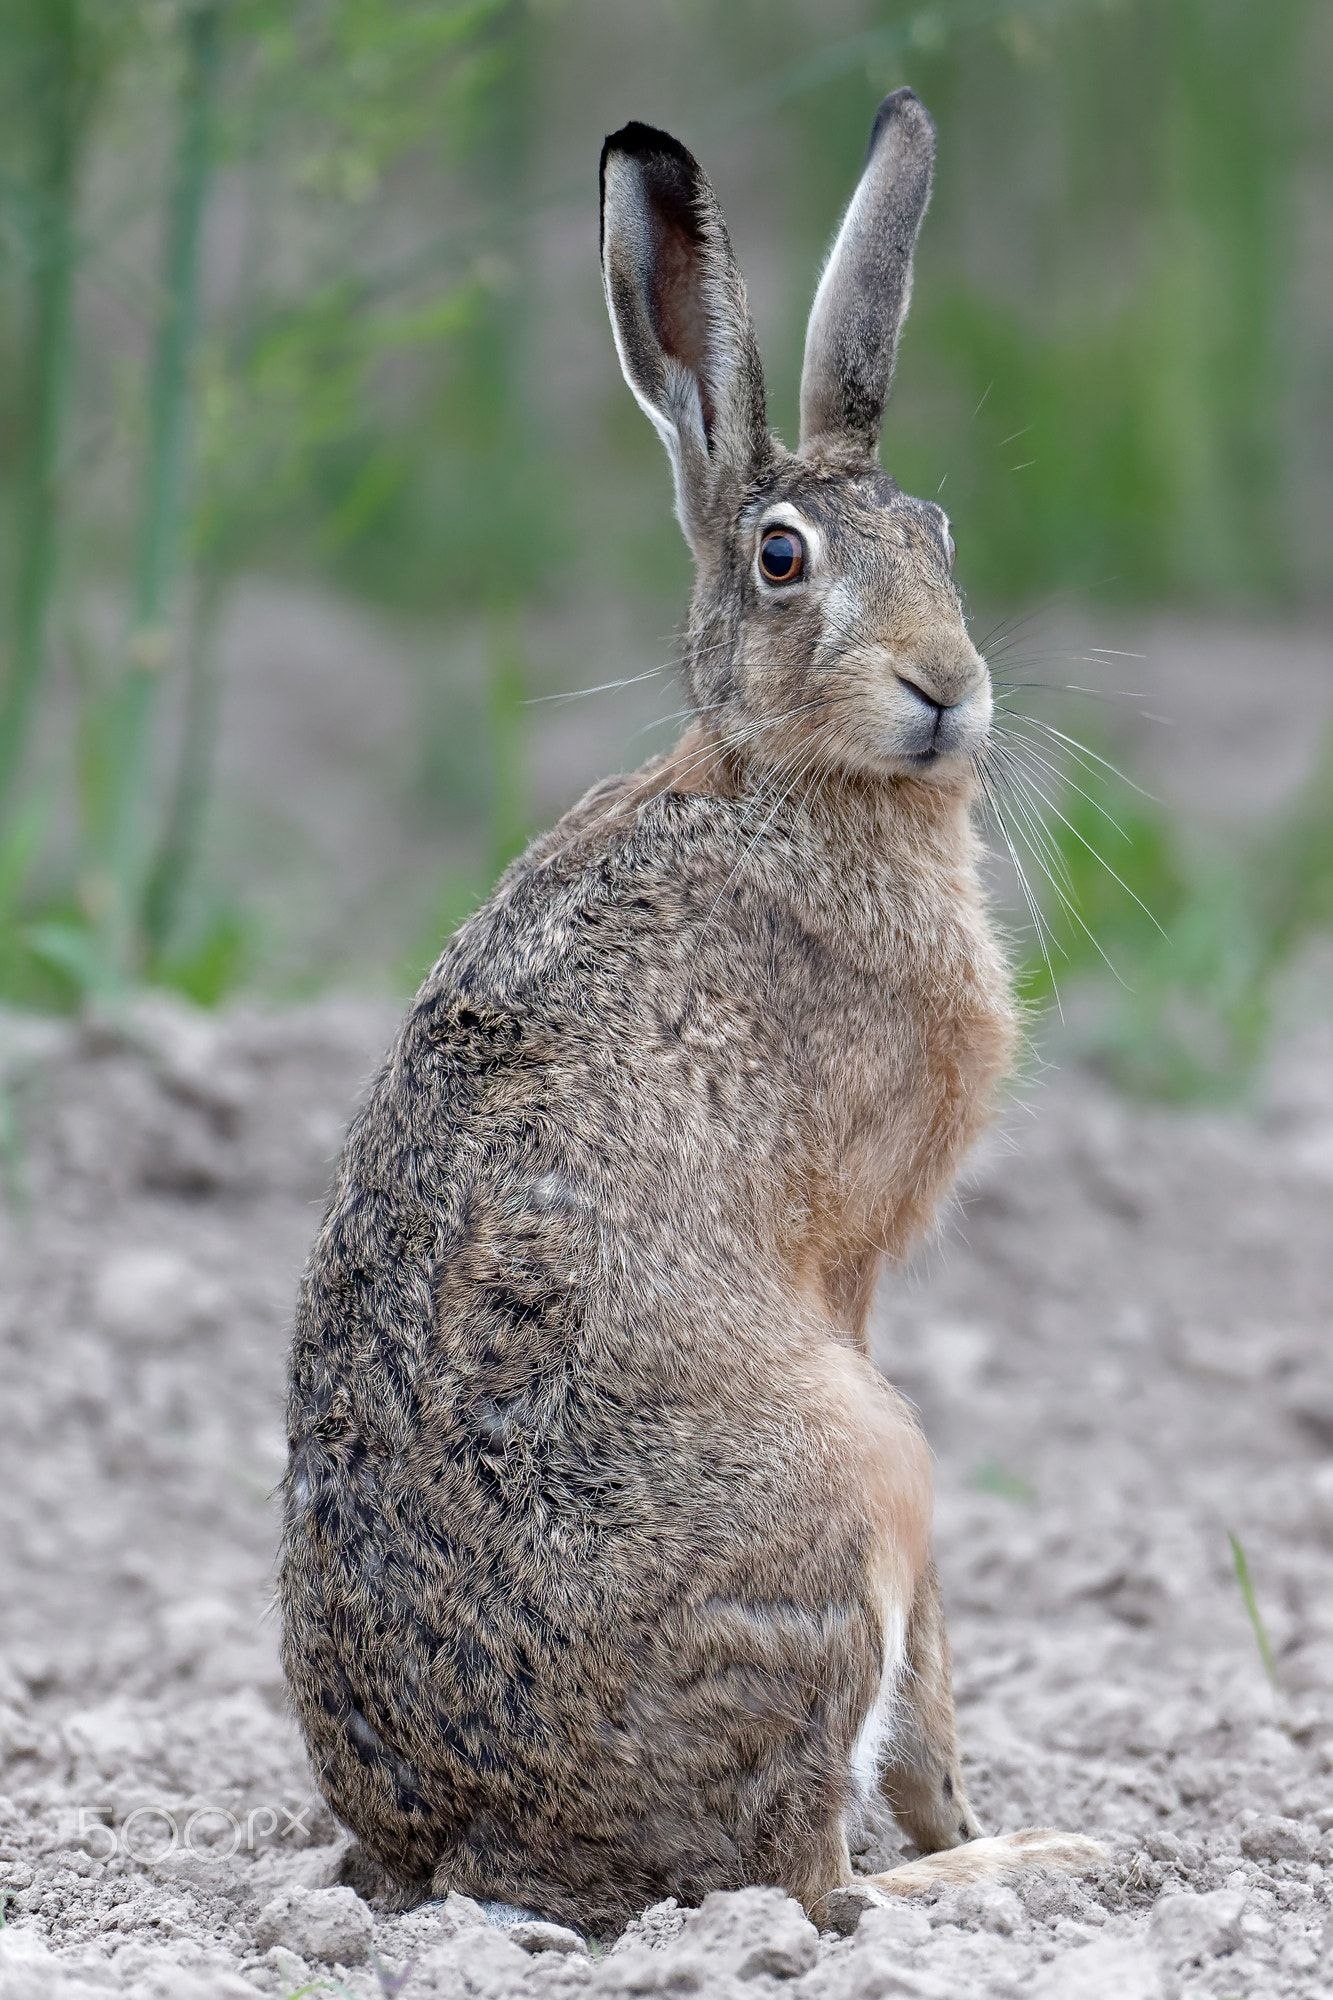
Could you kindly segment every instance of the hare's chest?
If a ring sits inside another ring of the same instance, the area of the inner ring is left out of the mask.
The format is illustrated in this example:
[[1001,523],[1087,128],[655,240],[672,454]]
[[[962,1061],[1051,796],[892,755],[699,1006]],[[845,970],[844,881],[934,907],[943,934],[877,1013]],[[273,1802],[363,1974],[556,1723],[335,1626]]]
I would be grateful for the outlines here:
[[947,1194],[964,1157],[991,1118],[998,1085],[1012,1064],[1016,1038],[1016,1020],[1007,967],[980,911],[974,923],[953,917],[935,935],[933,951],[897,955],[897,977],[884,983],[876,1010],[867,1009],[859,1025],[859,1049],[844,1052],[841,1089],[831,1098],[832,1182],[848,1240],[860,1235],[897,1257],[929,1224],[937,1203]]

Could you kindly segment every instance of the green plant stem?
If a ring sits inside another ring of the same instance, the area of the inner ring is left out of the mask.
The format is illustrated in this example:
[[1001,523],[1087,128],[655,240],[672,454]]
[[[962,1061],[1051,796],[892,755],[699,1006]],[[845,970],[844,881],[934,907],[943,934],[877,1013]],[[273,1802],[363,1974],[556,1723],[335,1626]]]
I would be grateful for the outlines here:
[[41,150],[37,180],[39,235],[34,258],[34,299],[26,357],[24,406],[31,414],[31,432],[17,507],[18,548],[11,663],[0,707],[0,818],[10,815],[19,786],[47,657],[49,617],[56,585],[60,506],[59,469],[73,370],[72,296],[75,261],[74,222],[83,120],[77,61],[79,0],[50,0],[44,17],[43,87],[38,91],[38,126]]
[[134,571],[130,657],[118,702],[111,797],[104,861],[108,887],[104,943],[115,971],[124,978],[134,970],[141,950],[142,905],[151,849],[148,801],[152,786],[154,715],[170,656],[169,607],[181,564],[187,491],[191,363],[198,325],[202,220],[214,159],[214,118],[219,70],[222,9],[207,3],[190,10],[184,23],[185,61],[164,260],[164,298],[149,379],[148,433],[142,506]]
[[144,927],[152,951],[159,954],[170,942],[180,918],[182,904],[197,863],[205,811],[210,791],[219,718],[220,692],[216,660],[217,629],[226,579],[214,569],[201,584],[189,640],[180,746],[174,780],[157,855],[144,897]]

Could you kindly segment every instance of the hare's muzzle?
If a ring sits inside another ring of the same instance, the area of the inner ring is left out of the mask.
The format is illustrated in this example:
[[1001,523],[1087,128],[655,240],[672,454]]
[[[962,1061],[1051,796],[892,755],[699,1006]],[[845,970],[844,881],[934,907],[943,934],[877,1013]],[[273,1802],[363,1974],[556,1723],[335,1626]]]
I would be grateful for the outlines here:
[[943,759],[971,756],[985,743],[991,722],[992,700],[988,671],[979,656],[972,652],[970,659],[950,663],[942,672],[894,666],[895,692],[896,754],[907,762],[924,767]]

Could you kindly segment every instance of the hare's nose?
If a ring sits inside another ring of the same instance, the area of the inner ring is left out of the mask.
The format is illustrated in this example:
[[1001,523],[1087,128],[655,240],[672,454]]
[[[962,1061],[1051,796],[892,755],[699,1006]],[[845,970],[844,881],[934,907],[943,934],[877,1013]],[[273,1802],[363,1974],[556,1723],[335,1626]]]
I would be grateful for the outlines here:
[[904,689],[921,704],[937,724],[944,710],[954,704],[950,702],[942,702],[930,694],[917,682],[908,676],[897,671],[897,678]]
[[899,674],[899,681],[913,700],[921,705],[921,721],[931,723],[931,737],[939,736],[939,727],[951,709],[956,708],[965,696],[959,694],[946,702],[942,702],[933,694],[928,694],[919,681],[911,679],[911,674]]
[[893,663],[898,679],[909,694],[938,716],[967,702],[985,682],[987,675],[986,663],[965,639],[959,644],[951,636],[947,641],[926,639],[915,644],[903,659],[903,664]]

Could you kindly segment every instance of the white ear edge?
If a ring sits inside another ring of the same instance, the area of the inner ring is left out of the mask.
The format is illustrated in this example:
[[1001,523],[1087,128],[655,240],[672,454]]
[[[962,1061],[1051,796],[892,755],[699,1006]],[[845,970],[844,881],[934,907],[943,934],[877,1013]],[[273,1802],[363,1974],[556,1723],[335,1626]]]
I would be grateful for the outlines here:
[[[663,377],[661,401],[655,400],[639,383],[632,368],[614,298],[609,261],[603,261],[603,288],[613,339],[625,383],[657,433],[667,453],[672,470],[675,514],[688,543],[695,546],[689,525],[686,492],[686,454],[694,453],[707,460],[708,450],[699,385],[691,371],[673,356],[660,354]],[[624,161],[613,157],[607,164],[606,207],[620,206],[619,229],[626,232],[631,218],[638,219],[638,205],[626,183],[629,171]]]
[[665,379],[663,403],[660,407],[638,384],[629,362],[609,283],[604,285],[613,339],[625,382],[658,435],[668,455],[673,477],[676,517],[688,541],[693,542],[688,526],[684,486],[684,453],[688,448],[706,456],[706,438],[698,385],[690,371],[672,357],[663,357]]

